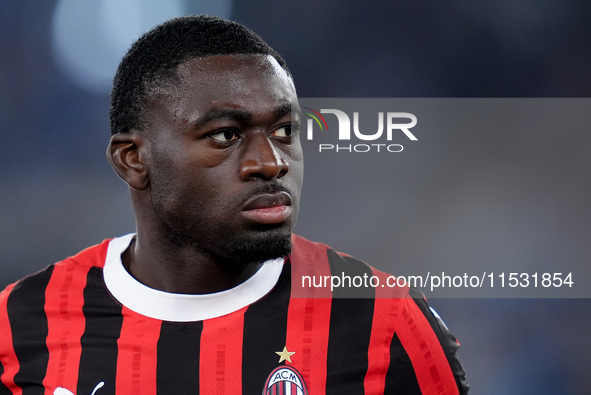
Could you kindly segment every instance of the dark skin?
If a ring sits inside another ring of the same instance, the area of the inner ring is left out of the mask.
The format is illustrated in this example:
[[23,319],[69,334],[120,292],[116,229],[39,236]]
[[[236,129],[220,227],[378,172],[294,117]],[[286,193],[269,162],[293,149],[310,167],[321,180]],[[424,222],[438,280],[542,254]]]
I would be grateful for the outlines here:
[[122,257],[126,269],[139,281],[152,288],[174,293],[199,294],[223,291],[244,282],[260,268],[261,261],[244,259],[233,246],[242,241],[257,246],[271,245],[274,240],[288,240],[297,215],[303,176],[303,156],[298,134],[299,108],[292,112],[292,106],[297,100],[293,81],[272,57],[263,55],[225,55],[190,59],[177,67],[177,79],[144,108],[145,128],[113,135],[107,153],[108,160],[121,178],[129,185],[136,219],[137,237]]

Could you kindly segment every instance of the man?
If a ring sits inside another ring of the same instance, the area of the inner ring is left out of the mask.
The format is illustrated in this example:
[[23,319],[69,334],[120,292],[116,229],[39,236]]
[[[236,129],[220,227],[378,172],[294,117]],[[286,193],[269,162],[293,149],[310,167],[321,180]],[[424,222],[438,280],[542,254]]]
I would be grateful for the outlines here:
[[298,132],[300,113],[292,77],[283,59],[251,31],[236,23],[212,17],[197,16],[174,19],[147,33],[134,44],[119,66],[112,94],[111,122],[112,138],[106,155],[117,174],[129,185],[138,233],[108,240],[8,287],[0,296],[0,394],[40,393],[51,394],[306,394],[455,394],[467,392],[463,370],[455,355],[458,343],[429,309],[419,291],[406,288],[364,289],[358,298],[346,298],[348,292],[301,286],[302,276],[386,276],[356,259],[290,234],[297,216],[303,176],[303,157]]

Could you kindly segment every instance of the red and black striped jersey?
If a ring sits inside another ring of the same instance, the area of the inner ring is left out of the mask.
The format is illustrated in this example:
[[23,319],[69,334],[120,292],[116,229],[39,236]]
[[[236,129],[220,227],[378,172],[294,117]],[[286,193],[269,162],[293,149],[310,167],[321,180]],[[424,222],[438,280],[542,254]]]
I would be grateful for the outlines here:
[[8,287],[0,295],[0,394],[92,395],[111,394],[261,394],[266,395],[315,394],[463,394],[467,392],[464,371],[456,355],[458,342],[430,309],[419,290],[411,288],[368,287],[355,294],[337,289],[301,286],[302,276],[375,276],[383,279],[387,275],[358,260],[297,236],[293,236],[291,257],[266,263],[246,282],[228,291],[205,295],[171,294],[149,288],[136,281],[123,267],[120,254],[128,247],[133,234],[105,241]]

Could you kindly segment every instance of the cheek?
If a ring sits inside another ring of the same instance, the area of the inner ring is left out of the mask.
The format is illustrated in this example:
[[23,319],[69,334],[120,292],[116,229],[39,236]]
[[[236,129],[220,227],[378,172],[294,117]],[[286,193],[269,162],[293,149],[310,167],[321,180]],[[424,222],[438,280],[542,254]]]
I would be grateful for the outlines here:
[[209,169],[215,169],[217,170],[228,166],[231,161],[232,155],[232,148],[223,150],[202,148],[201,149],[197,150],[188,158],[185,160],[191,161],[196,166],[200,168]]
[[303,151],[300,143],[297,139],[291,146],[291,150],[289,155],[290,165],[290,171],[292,172],[295,179],[299,180],[300,186],[303,180],[304,162]]
[[201,194],[193,190],[199,185],[195,182],[197,166],[189,163],[187,158],[180,150],[168,149],[162,149],[152,151],[152,157],[150,173],[151,177],[151,193],[154,205],[163,210],[168,211],[178,211],[192,206],[200,203]]
[[292,141],[291,145],[289,145],[289,156],[295,161],[303,161],[303,151],[299,135],[296,135],[296,136]]
[[222,157],[222,155],[210,155],[206,157],[191,157],[178,158],[173,163],[169,163],[164,166],[167,171],[163,172],[160,177],[162,184],[160,189],[164,194],[170,193],[169,204],[175,207],[180,211],[200,211],[202,216],[218,217],[232,205],[233,200],[240,191],[232,187],[237,185],[236,180],[239,176],[235,163]]
[[230,165],[229,161],[230,153],[225,150],[215,150],[207,149],[203,141],[185,140],[174,141],[174,144],[163,144],[158,148],[153,149],[152,154],[152,168],[159,174],[160,178],[168,177],[178,183],[183,184],[191,178],[194,184],[203,184],[214,183],[219,178],[230,171]]

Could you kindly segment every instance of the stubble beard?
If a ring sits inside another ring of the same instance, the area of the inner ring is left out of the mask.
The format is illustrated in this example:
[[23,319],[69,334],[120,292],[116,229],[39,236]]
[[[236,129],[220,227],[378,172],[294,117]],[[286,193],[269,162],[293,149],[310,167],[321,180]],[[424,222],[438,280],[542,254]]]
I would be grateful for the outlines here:
[[157,204],[154,206],[158,219],[159,233],[173,249],[191,249],[196,250],[233,265],[240,265],[259,264],[272,259],[285,257],[291,253],[291,223],[272,227],[266,226],[241,232],[237,234],[233,232],[226,232],[216,228],[216,225],[204,220],[191,224],[186,223],[186,217],[178,215],[166,216],[162,215],[165,211],[163,207]]
[[231,259],[236,262],[242,264],[255,264],[262,263],[271,259],[284,257],[290,254],[291,250],[291,229],[284,228],[267,232],[270,234],[262,234],[256,237],[247,234],[241,235],[228,245],[228,253]]
[[225,261],[235,265],[240,265],[259,264],[272,259],[285,257],[291,253],[291,227],[254,232],[244,232],[235,237],[224,240],[217,246],[212,243],[208,243],[196,238],[194,234],[187,234],[176,229],[170,226],[165,222],[161,222],[161,233],[167,239],[169,243],[178,248],[190,248],[202,251],[210,255],[219,257],[221,261]]

